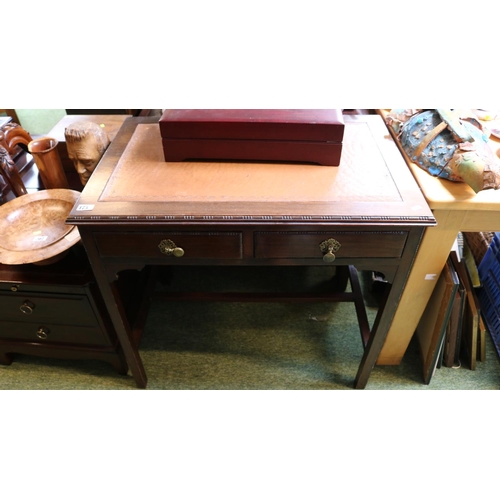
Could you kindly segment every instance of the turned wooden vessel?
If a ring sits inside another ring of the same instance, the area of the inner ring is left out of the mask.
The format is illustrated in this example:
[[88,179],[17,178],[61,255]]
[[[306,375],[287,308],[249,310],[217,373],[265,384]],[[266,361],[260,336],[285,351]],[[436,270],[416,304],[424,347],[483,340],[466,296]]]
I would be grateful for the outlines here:
[[68,249],[80,241],[80,237],[77,227],[65,224],[65,220],[79,196],[80,192],[64,189],[50,189],[24,195],[0,206],[0,263],[4,264],[13,265],[36,263],[40,265],[53,263],[63,257]]

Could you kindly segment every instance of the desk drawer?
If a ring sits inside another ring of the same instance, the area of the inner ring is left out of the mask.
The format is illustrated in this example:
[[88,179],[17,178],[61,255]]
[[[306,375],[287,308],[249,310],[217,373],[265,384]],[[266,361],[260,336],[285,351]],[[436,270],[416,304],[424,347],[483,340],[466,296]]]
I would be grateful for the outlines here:
[[260,258],[314,258],[321,259],[325,253],[321,248],[321,244],[330,239],[336,240],[340,245],[334,252],[336,258],[399,258],[402,254],[407,236],[407,232],[342,232],[259,232],[255,234],[255,257]]
[[[101,256],[110,257],[168,258],[172,256],[181,256],[185,259],[242,259],[242,233],[238,232],[171,232],[139,233],[95,233],[95,240]],[[174,253],[174,249],[182,249],[182,254]],[[167,248],[163,253],[160,247]],[[171,248],[172,252],[168,254],[168,248]]]

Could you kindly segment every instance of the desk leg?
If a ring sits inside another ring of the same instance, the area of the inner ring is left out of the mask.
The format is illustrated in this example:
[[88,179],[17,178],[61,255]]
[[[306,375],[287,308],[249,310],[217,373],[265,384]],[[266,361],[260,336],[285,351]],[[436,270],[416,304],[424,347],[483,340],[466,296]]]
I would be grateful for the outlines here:
[[[133,337],[132,330],[126,318],[126,314],[123,308],[120,296],[114,283],[107,283],[107,290],[111,291],[113,298],[113,302],[111,307],[108,306],[108,311],[110,315],[128,364],[138,388],[145,388],[147,384],[147,376],[141,359],[138,350],[138,345]],[[103,292],[104,299],[107,303],[107,299]]]
[[147,376],[135,342],[133,338],[132,332],[124,311],[119,294],[114,283],[110,283],[107,277],[104,266],[99,256],[91,231],[80,225],[79,231],[95,277],[117,335],[125,356],[125,358],[138,388],[145,388],[147,384]]
[[386,339],[377,361],[377,365],[396,365],[400,363],[415,331],[448,257],[451,249],[463,222],[466,212],[462,211],[455,211],[435,210],[434,215],[437,221],[437,226],[426,229],[409,277]]
[[424,228],[415,228],[410,231],[402,257],[399,266],[395,268],[394,278],[391,285],[386,294],[377,314],[370,337],[366,346],[364,352],[356,377],[354,385],[355,389],[361,389],[365,388],[372,370],[375,365],[385,341],[392,321],[396,312],[415,257],[416,251],[421,240]]

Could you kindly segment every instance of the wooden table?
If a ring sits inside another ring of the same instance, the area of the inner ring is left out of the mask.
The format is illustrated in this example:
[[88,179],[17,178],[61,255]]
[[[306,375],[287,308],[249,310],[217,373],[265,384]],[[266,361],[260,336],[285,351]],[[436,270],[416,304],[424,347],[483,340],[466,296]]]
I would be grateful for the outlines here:
[[[404,155],[410,170],[420,187],[437,221],[437,226],[426,228],[424,236],[398,308],[384,345],[377,361],[378,365],[395,365],[400,363],[403,357],[448,257],[458,232],[500,231],[500,190],[485,190],[476,194],[467,184],[454,182],[434,177],[421,168]],[[493,137],[489,140],[493,149],[498,152],[500,148],[500,141]],[[380,114],[385,118],[387,110],[381,110]]]
[[[195,162],[165,163],[157,120],[149,118],[128,118],[95,171],[69,216],[68,222],[77,225],[137,387],[147,387],[147,377],[139,352],[138,341],[127,322],[124,308],[115,289],[114,279],[124,269],[141,269],[146,265],[285,266],[302,265],[329,266],[334,253],[335,265],[382,271],[391,282],[385,306],[380,308],[364,351],[354,385],[358,388],[365,387],[384,341],[425,227],[436,222],[381,118],[367,115],[347,117],[341,164],[338,168],[303,164],[228,163]],[[309,300],[311,296],[299,295],[286,299]],[[332,238],[341,245],[337,250]]]
[[120,344],[111,324],[83,248],[78,245],[71,249],[66,257],[56,264],[48,266],[20,265],[12,266],[0,264],[0,364],[10,365],[15,355],[19,353],[52,358],[73,359],[98,359],[111,363],[118,373],[126,375],[128,368]]

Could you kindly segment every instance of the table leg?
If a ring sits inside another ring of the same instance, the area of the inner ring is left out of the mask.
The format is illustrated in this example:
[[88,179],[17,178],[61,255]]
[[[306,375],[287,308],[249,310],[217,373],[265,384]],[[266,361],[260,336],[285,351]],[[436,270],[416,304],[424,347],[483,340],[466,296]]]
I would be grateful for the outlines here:
[[426,228],[424,235],[398,307],[391,325],[386,339],[377,361],[377,365],[396,365],[400,363],[414,333],[448,257],[466,214],[464,211],[435,210],[434,215],[437,222],[437,226]]
[[399,265],[392,270],[389,270],[393,277],[392,284],[387,289],[383,300],[380,306],[358,370],[354,385],[355,389],[361,389],[365,388],[372,370],[376,363],[387,336],[390,327],[397,310],[400,301],[415,258],[416,249],[421,241],[424,228],[413,228],[409,233],[405,248]]
[[[388,285],[374,323],[371,334],[364,346],[364,353],[355,379],[354,386],[357,389],[364,389],[367,383],[372,370],[376,363],[377,356],[383,344],[385,336],[383,332],[383,323],[388,321],[384,318],[389,314],[394,314],[394,308],[387,304],[392,304],[397,298],[392,285]],[[388,330],[386,325],[385,330]]]
[[126,359],[135,381],[138,388],[145,388],[147,385],[147,376],[140,356],[138,350],[138,346],[133,337],[131,328],[126,318],[126,314],[122,306],[121,299],[114,283],[108,284],[108,288],[111,292],[113,297],[113,306],[108,308],[109,312]]
[[134,341],[131,327],[128,323],[126,313],[123,307],[120,295],[114,282],[109,281],[105,266],[99,256],[92,232],[87,227],[81,226],[79,231],[100,291],[103,298],[124,354],[127,363],[138,388],[145,388],[147,385],[147,376],[141,359],[139,354],[137,342]]

